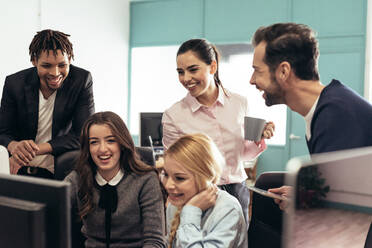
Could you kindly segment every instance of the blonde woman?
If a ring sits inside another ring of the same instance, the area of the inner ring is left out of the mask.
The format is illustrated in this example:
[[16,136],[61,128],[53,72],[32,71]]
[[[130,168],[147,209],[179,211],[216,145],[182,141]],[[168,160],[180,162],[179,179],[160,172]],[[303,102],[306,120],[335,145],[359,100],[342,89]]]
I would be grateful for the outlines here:
[[169,247],[175,248],[182,247],[214,247],[232,248],[247,247],[247,230],[246,225],[241,207],[237,199],[225,191],[219,190],[216,185],[219,179],[221,171],[221,164],[224,160],[217,147],[209,137],[203,134],[193,134],[184,136],[178,139],[173,145],[169,147],[165,154],[163,183],[169,195],[168,197],[169,203],[167,209],[167,226]]

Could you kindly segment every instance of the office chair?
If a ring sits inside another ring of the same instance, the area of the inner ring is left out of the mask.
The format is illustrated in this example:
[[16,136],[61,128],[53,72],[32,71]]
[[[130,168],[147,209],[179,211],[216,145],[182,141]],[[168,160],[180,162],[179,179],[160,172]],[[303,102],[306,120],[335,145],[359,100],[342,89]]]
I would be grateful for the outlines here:
[[[78,161],[80,153],[80,151],[78,150],[74,150],[62,154],[56,157],[55,158],[55,179],[59,180],[63,180],[74,168],[74,167]],[[136,152],[140,155],[140,159],[147,164],[153,166],[155,166],[155,158],[153,150],[149,147],[136,147]]]
[[372,222],[369,228],[369,229],[365,243],[365,244],[364,248],[372,248]]
[[54,171],[54,175],[55,179],[59,180],[63,180],[74,168],[78,161],[80,153],[80,150],[73,150],[64,153],[58,156],[55,156],[54,161],[55,166]]
[[[252,197],[252,212],[251,219],[248,231],[248,247],[251,248],[268,247],[272,248],[281,247],[282,237],[282,218],[283,213],[273,199],[253,192]],[[284,182],[285,172],[265,172],[259,176],[255,184],[256,187],[266,190],[283,186]]]
[[140,159],[147,164],[153,166],[155,166],[155,155],[153,151],[150,147],[136,147],[136,150],[139,155],[140,155]]

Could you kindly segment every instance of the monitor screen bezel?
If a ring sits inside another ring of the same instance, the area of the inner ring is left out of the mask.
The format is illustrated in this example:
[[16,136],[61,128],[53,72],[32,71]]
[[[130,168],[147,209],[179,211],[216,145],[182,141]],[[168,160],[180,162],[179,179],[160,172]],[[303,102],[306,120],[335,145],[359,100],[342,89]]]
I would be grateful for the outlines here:
[[45,216],[46,220],[45,225],[46,237],[46,243],[47,247],[64,248],[71,248],[71,214],[70,191],[70,184],[66,182],[25,176],[0,174],[0,195],[17,199],[40,203],[44,203],[46,206],[46,212]]
[[26,247],[33,248],[42,248],[46,247],[45,218],[46,208],[45,204],[8,197],[4,196],[0,196],[0,214],[1,218],[0,227],[1,232],[0,235],[0,244],[5,247],[22,248]]
[[149,145],[149,142],[144,142],[148,140],[148,135],[144,135],[143,127],[143,123],[144,119],[155,119],[160,120],[160,124],[158,136],[160,137],[160,145],[154,144],[153,143],[153,147],[163,147],[162,140],[162,118],[163,112],[140,112],[139,122],[139,142],[140,146],[149,147],[151,147],[151,145]]

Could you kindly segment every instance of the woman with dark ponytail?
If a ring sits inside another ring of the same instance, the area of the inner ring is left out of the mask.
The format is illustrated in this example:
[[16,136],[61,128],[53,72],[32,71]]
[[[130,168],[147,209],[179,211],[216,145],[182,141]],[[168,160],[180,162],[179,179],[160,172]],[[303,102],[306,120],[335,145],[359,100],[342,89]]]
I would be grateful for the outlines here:
[[163,144],[166,149],[180,137],[186,134],[200,132],[208,135],[215,142],[225,159],[225,163],[223,167],[219,186],[233,195],[238,199],[243,209],[246,220],[248,219],[249,192],[244,185],[247,176],[244,170],[243,161],[255,159],[260,153],[266,149],[264,138],[269,138],[273,135],[274,125],[271,121],[267,124],[262,135],[262,140],[256,143],[250,141],[244,140],[244,116],[248,116],[248,106],[246,98],[238,94],[230,92],[224,88],[219,77],[219,55],[218,51],[214,45],[204,39],[192,39],[183,43],[180,47],[177,53],[177,70],[181,84],[188,90],[188,94],[180,101],[176,103],[164,112],[162,121],[163,127]]

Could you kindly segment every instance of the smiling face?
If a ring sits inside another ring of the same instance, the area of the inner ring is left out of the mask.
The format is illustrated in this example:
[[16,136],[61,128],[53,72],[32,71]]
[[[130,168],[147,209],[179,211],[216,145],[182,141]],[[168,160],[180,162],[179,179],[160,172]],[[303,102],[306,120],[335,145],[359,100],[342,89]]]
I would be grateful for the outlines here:
[[119,164],[121,153],[120,146],[108,125],[106,124],[93,124],[89,130],[89,147],[90,155],[97,167],[97,169],[103,178],[107,181],[111,180],[117,173],[120,168],[120,162]]
[[196,56],[194,52],[189,51],[184,53],[177,56],[177,71],[179,76],[179,80],[185,88],[189,91],[191,95],[199,100],[206,97],[213,96],[217,87],[214,81],[214,74],[217,68],[216,61],[212,61],[211,66],[205,63]]
[[57,50],[57,55],[54,55],[53,50],[45,50],[40,53],[39,58],[32,61],[33,65],[37,68],[38,75],[40,79],[41,89],[45,97],[49,96],[55,91],[62,86],[63,82],[67,77],[69,72],[70,65],[70,61],[67,54],[62,54],[61,50]]
[[168,193],[168,198],[171,204],[178,207],[181,207],[187,203],[192,197],[198,193],[198,192],[194,175],[183,167],[180,163],[168,156],[164,160],[164,175],[163,182],[164,186]]
[[270,72],[268,65],[264,62],[264,58],[266,49],[266,42],[260,42],[255,48],[254,52],[253,63],[253,67],[254,71],[250,80],[251,84],[256,86],[257,89],[264,92],[263,97],[267,106],[284,103],[284,93],[278,82],[276,80],[275,75]]

